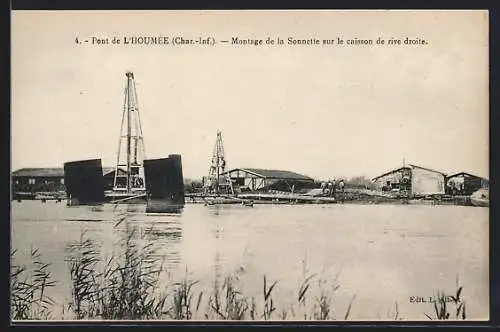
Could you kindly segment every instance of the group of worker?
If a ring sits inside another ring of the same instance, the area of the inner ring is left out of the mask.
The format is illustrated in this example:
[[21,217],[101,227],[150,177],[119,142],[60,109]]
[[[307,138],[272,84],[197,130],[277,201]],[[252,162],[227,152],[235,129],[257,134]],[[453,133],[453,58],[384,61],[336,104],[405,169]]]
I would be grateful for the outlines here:
[[409,174],[404,174],[399,180],[399,182],[391,183],[391,181],[386,181],[386,184],[382,187],[382,191],[385,192],[389,192],[395,189],[401,192],[405,191],[407,192],[411,190],[411,178]]
[[[130,177],[130,187],[133,188],[144,188],[144,180],[141,176],[137,175],[134,175]],[[127,184],[126,181],[117,181],[116,184],[116,188],[127,188]]]
[[464,191],[465,187],[463,182],[450,180],[447,182],[447,186],[446,191],[448,195],[454,195],[452,196],[459,195],[463,195],[465,190]]
[[343,192],[345,187],[345,182],[342,178],[338,180],[330,180],[321,183],[321,187],[323,195],[332,196],[334,195],[337,190],[341,192]]

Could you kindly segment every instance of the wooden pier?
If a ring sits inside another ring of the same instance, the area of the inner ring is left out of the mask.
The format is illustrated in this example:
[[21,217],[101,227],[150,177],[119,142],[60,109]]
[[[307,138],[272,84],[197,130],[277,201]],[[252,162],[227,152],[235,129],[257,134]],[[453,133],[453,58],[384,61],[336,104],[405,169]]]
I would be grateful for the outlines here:
[[305,204],[309,203],[314,204],[329,204],[336,203],[337,199],[333,197],[316,197],[294,194],[280,194],[258,193],[251,193],[239,194],[235,196],[222,197],[219,202],[219,196],[206,194],[198,194],[186,193],[186,203],[203,203],[206,201],[216,200],[217,204],[240,204],[243,202],[247,202],[251,201],[255,204]]

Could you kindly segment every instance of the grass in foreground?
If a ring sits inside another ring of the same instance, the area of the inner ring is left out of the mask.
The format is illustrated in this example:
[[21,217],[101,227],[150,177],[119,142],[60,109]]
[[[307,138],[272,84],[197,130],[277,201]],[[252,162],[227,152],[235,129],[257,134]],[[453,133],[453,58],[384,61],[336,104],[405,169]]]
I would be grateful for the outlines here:
[[[11,296],[11,318],[14,320],[38,320],[51,318],[51,306],[55,303],[46,293],[47,289],[56,285],[56,283],[52,278],[51,274],[48,270],[50,264],[44,263],[41,258],[41,255],[38,249],[31,248],[30,254],[31,262],[30,266],[11,264],[10,282]],[[11,261],[15,259],[16,251],[11,251]]]
[[434,319],[430,314],[424,313],[425,316],[431,320],[446,320],[453,319],[452,316],[456,320],[466,320],[466,307],[465,302],[461,296],[464,287],[460,285],[458,276],[456,279],[456,290],[454,295],[445,295],[444,291],[438,290],[436,295],[434,295],[432,303],[434,308]]
[[68,248],[68,256],[67,260],[71,277],[72,287],[72,300],[69,307],[73,310],[77,319],[124,319],[128,320],[149,319],[157,319],[164,316],[167,296],[158,290],[158,284],[163,270],[162,265],[157,256],[153,243],[141,244],[143,237],[138,235],[138,229],[127,224],[125,228],[125,236],[120,243],[120,252],[105,260],[101,256],[98,244],[83,234],[79,242],[71,244]]
[[[169,291],[160,288],[160,281],[166,278],[162,260],[153,242],[147,241],[137,226],[132,225],[125,220],[123,236],[117,246],[118,250],[111,257],[102,258],[100,244],[83,233],[78,241],[70,244],[67,248],[67,264],[71,282],[71,299],[68,308],[74,319],[138,320],[155,319],[189,320],[194,319],[223,320],[284,320],[288,319],[319,320],[349,319],[357,295],[353,296],[345,309],[338,312],[333,304],[336,292],[340,287],[338,276],[333,280],[327,280],[314,274],[303,273],[303,280],[297,288],[295,301],[278,308],[275,301],[275,293],[279,286],[279,280],[269,280],[265,274],[262,280],[262,295],[249,297],[244,294],[239,273],[229,273],[222,278],[216,277],[211,289],[203,289],[199,282],[188,278],[187,268],[185,277],[181,281],[172,283]],[[54,301],[46,295],[46,289],[56,285],[49,271],[50,264],[43,263],[38,249],[31,249],[32,267],[12,265],[11,272],[11,314],[13,320],[50,319]],[[430,319],[466,319],[466,307],[462,295],[464,287],[459,285],[457,277],[456,292],[451,296],[446,296],[443,291],[438,291],[433,303],[434,315],[427,313],[423,314]],[[393,319],[401,320],[397,303]],[[121,218],[117,225],[124,222]],[[16,252],[12,252],[13,259]]]

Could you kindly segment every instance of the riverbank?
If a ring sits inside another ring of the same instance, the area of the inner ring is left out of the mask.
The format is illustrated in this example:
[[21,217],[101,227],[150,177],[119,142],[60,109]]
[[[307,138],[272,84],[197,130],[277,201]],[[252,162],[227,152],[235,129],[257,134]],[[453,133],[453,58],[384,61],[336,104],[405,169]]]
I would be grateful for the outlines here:
[[337,192],[330,197],[288,193],[284,192],[278,193],[245,193],[234,196],[219,196],[207,195],[199,193],[192,193],[186,194],[186,203],[195,204],[207,204],[207,202],[214,202],[217,204],[241,204],[250,201],[254,204],[289,204],[293,205],[300,204],[385,204],[442,205],[473,206],[469,196],[460,196],[438,195],[423,197],[406,197],[396,194],[378,192],[369,190],[348,189],[341,192]]
[[[306,193],[272,192],[252,192],[242,193],[235,195],[213,195],[201,193],[192,193],[190,192],[185,194],[185,202],[189,204],[220,205],[225,204],[251,206],[255,204],[271,204],[275,205],[286,204],[292,205],[313,204],[385,204],[441,205],[472,206],[488,207],[487,200],[483,200],[481,204],[475,204],[471,198],[472,196],[433,195],[416,197],[409,197],[397,192],[382,192],[365,189],[354,189],[348,188],[344,190],[336,192],[329,196]],[[36,193],[18,192],[13,194],[12,199],[21,202],[24,200],[39,200],[43,202],[52,201],[59,202],[66,201],[66,196],[65,192],[40,192]],[[135,202],[124,200],[126,201],[117,203],[129,204]],[[145,197],[140,199],[143,204],[146,200]]]
[[[474,206],[469,196],[444,197],[436,198],[401,198],[378,196],[348,195],[350,194],[338,195],[335,197],[312,197],[296,195],[255,194],[254,194],[239,195],[237,198],[230,197],[226,198],[208,198],[201,195],[195,196],[191,195],[186,198],[186,204],[223,205],[241,205],[245,206],[262,205],[296,205],[311,204],[315,205],[326,204],[364,204],[368,205],[375,204],[386,204],[399,205],[403,204],[420,205],[444,205],[467,206]],[[34,195],[20,195],[12,199],[19,202],[36,200],[43,202],[66,202],[66,198],[61,196],[32,194]],[[140,200],[142,201],[116,202],[118,204],[145,204],[145,200]],[[486,203],[477,207],[489,207]]]

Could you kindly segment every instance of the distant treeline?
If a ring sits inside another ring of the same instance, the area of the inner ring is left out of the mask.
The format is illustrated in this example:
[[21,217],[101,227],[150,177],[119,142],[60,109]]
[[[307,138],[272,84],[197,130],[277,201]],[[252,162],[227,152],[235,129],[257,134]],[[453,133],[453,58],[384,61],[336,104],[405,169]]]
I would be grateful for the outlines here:
[[346,187],[357,188],[371,188],[372,186],[372,180],[364,176],[357,176],[348,179],[345,181]]
[[201,180],[195,180],[187,178],[183,180],[185,181],[184,182],[185,190],[188,192],[192,192],[201,190],[203,186],[203,184]]

